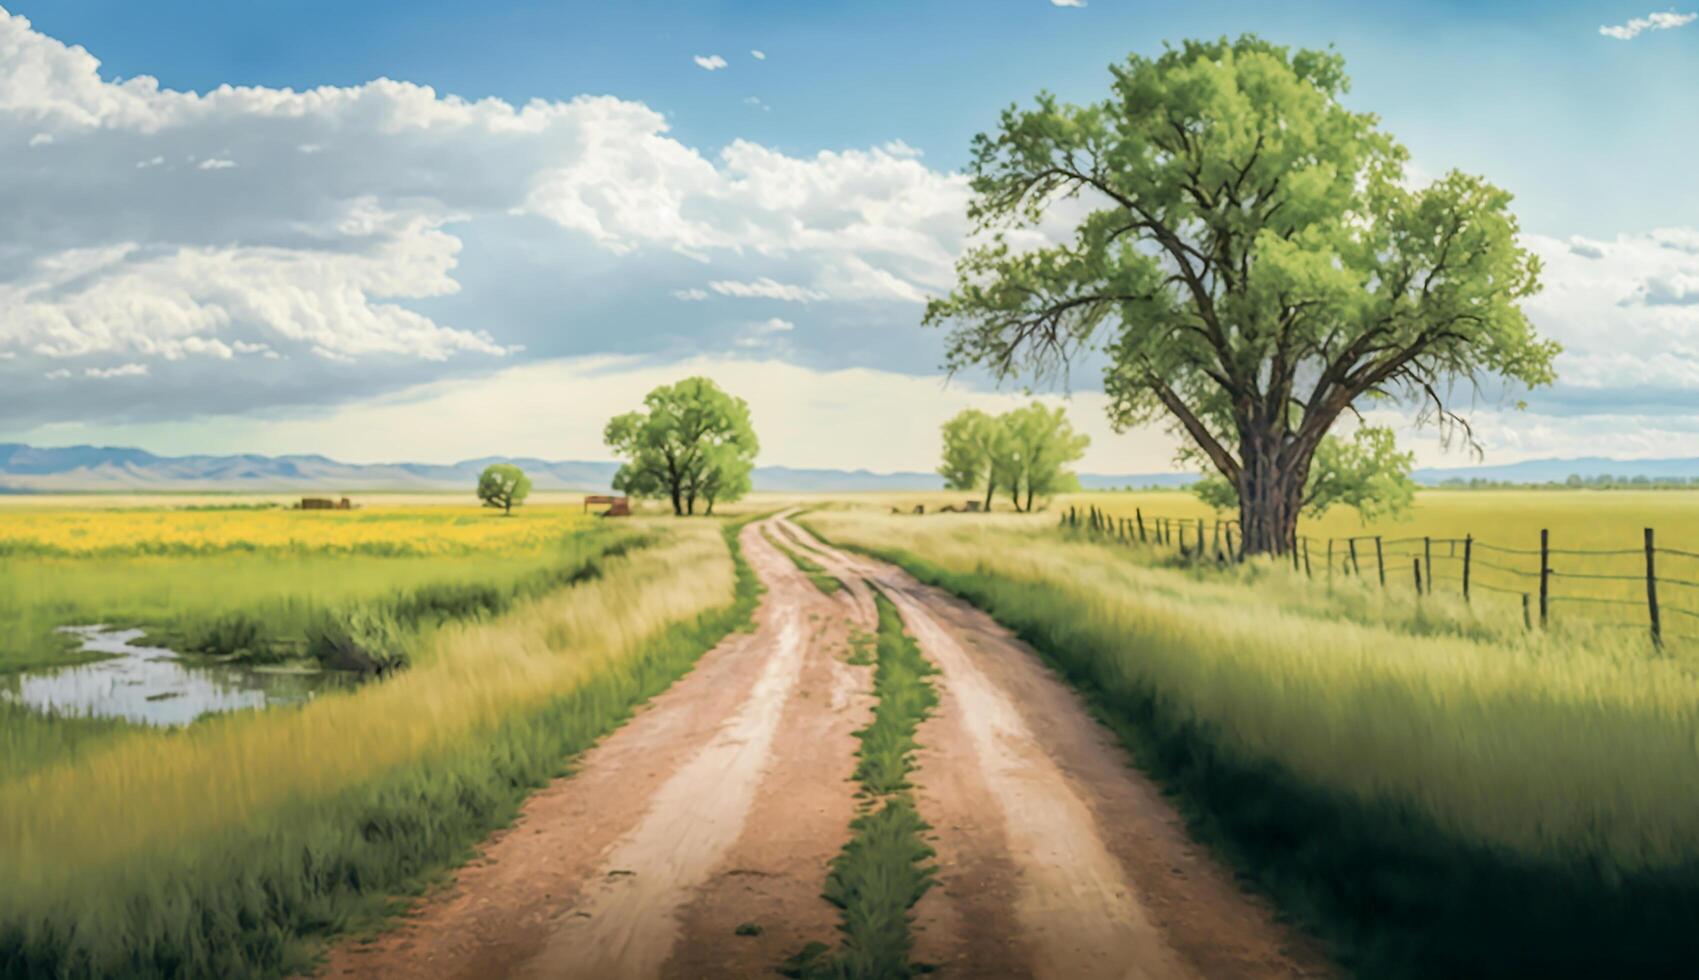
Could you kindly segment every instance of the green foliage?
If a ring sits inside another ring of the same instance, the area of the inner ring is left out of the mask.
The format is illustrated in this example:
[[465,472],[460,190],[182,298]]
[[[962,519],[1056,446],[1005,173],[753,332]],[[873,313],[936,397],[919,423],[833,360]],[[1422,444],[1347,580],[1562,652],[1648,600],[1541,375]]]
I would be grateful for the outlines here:
[[[1194,41],[1113,67],[1110,97],[1079,107],[1043,92],[1031,109],[1006,109],[997,131],[974,139],[970,217],[984,242],[962,255],[956,291],[928,305],[926,323],[953,327],[947,345],[950,366],[984,365],[1000,376],[1054,373],[1079,349],[1101,345],[1112,358],[1104,379],[1117,428],[1164,420],[1184,433],[1227,481],[1240,488],[1249,551],[1285,550],[1314,452],[1340,415],[1361,399],[1386,396],[1416,404],[1446,432],[1459,420],[1442,396],[1456,383],[1494,377],[1532,386],[1551,382],[1557,345],[1539,338],[1518,304],[1538,289],[1539,261],[1520,245],[1508,194],[1477,177],[1453,171],[1421,189],[1409,186],[1406,150],[1378,128],[1374,115],[1350,111],[1339,101],[1347,86],[1342,58],[1331,52],[1287,49],[1248,35],[1237,40]],[[1007,232],[1037,224],[1063,200],[1092,203],[1070,242],[1036,250],[1011,247]]]
[[1006,490],[1016,511],[1031,511],[1036,497],[1077,489],[1077,480],[1066,467],[1082,456],[1090,438],[1075,433],[1062,408],[1048,409],[1035,402],[995,417],[973,409],[961,411],[943,425],[943,460],[939,469],[949,489],[985,488],[984,509],[990,510],[996,489]]
[[499,508],[510,514],[514,505],[524,502],[532,487],[531,481],[519,467],[509,464],[491,464],[484,469],[480,475],[476,492],[479,499],[485,506]]
[[645,411],[626,413],[609,420],[604,433],[605,443],[617,454],[628,459],[615,476],[613,487],[638,497],[669,497],[676,515],[693,515],[698,498],[706,503],[706,513],[711,514],[716,502],[740,500],[751,488],[750,476],[759,445],[750,421],[747,402],[723,392],[711,379],[695,377],[654,389],[645,398]]
[[[1302,501],[1303,515],[1318,519],[1336,504],[1355,508],[1363,522],[1403,518],[1411,512],[1417,487],[1409,475],[1414,464],[1414,453],[1399,452],[1392,429],[1366,426],[1358,428],[1349,441],[1334,435],[1325,436],[1314,455]],[[1239,503],[1238,488],[1217,474],[1207,475],[1189,487],[1198,498],[1217,511],[1238,511]]]
[[402,627],[388,610],[366,606],[356,606],[327,616],[310,627],[307,638],[307,653],[327,668],[381,676],[406,667],[409,661],[409,638]]

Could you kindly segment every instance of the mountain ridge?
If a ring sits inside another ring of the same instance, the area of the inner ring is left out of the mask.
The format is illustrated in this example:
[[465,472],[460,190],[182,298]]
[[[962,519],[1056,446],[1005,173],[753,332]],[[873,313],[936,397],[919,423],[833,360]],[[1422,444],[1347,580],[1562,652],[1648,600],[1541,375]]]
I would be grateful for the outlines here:
[[[444,464],[411,462],[345,463],[320,454],[251,454],[166,456],[131,447],[72,446],[36,447],[21,443],[0,443],[0,492],[291,491],[459,490],[472,486],[484,465],[504,461],[524,468],[538,490],[608,490],[619,464],[609,461],[547,460],[535,457],[488,456]],[[1699,477],[1699,458],[1617,460],[1603,457],[1534,460],[1491,466],[1418,469],[1413,475],[1419,484],[1434,485],[1452,478],[1534,483],[1561,482],[1569,476]],[[787,492],[828,491],[905,491],[942,489],[942,479],[933,473],[757,466],[752,478],[756,490]],[[1142,474],[1080,474],[1085,489],[1181,487],[1197,478],[1189,473],[1146,473]]]

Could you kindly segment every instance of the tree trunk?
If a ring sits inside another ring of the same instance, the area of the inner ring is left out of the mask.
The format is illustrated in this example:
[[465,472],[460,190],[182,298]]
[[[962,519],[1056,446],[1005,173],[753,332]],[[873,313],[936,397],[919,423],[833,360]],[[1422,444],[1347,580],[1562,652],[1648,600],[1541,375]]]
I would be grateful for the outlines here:
[[984,503],[984,510],[989,513],[992,508],[995,485],[995,481],[988,477],[987,485]]
[[1018,479],[1011,481],[1010,487],[1011,503],[1016,512],[1022,512]]
[[681,489],[678,483],[674,482],[670,487],[671,500],[674,510],[675,516],[683,516],[684,512],[681,495]]
[[1247,439],[1243,447],[1243,464],[1240,476],[1239,490],[1242,555],[1288,555],[1295,546],[1297,521],[1302,504],[1303,475],[1307,475],[1308,460],[1282,462],[1272,447],[1281,444],[1278,436],[1264,441]]
[[1030,482],[1029,481],[1026,494],[1026,510],[1029,514],[1033,509],[1033,503],[1034,493]]

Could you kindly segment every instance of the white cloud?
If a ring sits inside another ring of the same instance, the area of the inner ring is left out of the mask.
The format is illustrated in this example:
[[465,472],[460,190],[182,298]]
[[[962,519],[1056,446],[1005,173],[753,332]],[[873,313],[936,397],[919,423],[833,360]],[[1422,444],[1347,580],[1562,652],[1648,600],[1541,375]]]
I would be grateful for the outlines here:
[[55,141],[53,135],[49,133],[36,133],[29,138],[27,145],[32,148],[51,144]]
[[50,380],[61,380],[69,378],[72,372],[68,369],[56,369],[46,372],[45,377]]
[[217,158],[210,158],[200,162],[196,168],[204,171],[230,169],[237,167],[237,163],[229,159]]
[[672,294],[675,298],[684,301],[696,302],[705,300],[709,298],[709,293],[703,289],[697,288],[690,288],[688,289],[674,290]]
[[752,49],[750,52],[751,56],[757,60],[765,60],[767,56],[764,51],[757,49]]
[[1699,13],[1677,13],[1673,11],[1651,13],[1645,17],[1634,18],[1621,25],[1599,27],[1599,34],[1626,42],[1647,31],[1675,29],[1690,24],[1699,19]]
[[148,366],[140,363],[129,363],[110,368],[87,368],[84,372],[85,377],[93,379],[108,379],[146,376],[149,372]]
[[718,54],[709,56],[697,55],[693,57],[694,63],[705,70],[715,71],[727,68],[728,62]]
[[744,104],[759,108],[763,111],[770,111],[770,106],[766,105],[758,96],[748,96],[743,100]]
[[776,317],[748,325],[738,337],[735,342],[738,347],[749,349],[771,346],[780,336],[794,331],[796,326],[793,322]]
[[156,155],[150,158],[138,161],[135,165],[137,169],[145,169],[162,165],[164,162],[164,156]]
[[826,293],[804,287],[776,282],[770,278],[764,277],[752,282],[722,280],[709,282],[709,288],[720,295],[743,298],[762,298],[793,302],[809,302],[827,299]]
[[1063,7],[1078,8],[1086,6],[1086,0],[1051,0],[1052,6]]

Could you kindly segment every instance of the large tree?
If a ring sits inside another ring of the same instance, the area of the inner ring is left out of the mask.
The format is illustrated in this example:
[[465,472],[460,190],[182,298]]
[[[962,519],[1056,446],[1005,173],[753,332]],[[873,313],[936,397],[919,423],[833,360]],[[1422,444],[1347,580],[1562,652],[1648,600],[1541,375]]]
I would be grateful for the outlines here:
[[[1384,517],[1398,518],[1410,512],[1416,487],[1410,475],[1414,462],[1414,453],[1399,451],[1391,428],[1362,426],[1348,439],[1330,434],[1323,439],[1314,456],[1301,502],[1301,512],[1316,518],[1338,504],[1354,508],[1365,523]],[[1218,510],[1238,510],[1238,488],[1216,474],[1194,483],[1191,490],[1203,501]]]
[[615,475],[613,487],[638,497],[669,497],[676,515],[693,515],[699,498],[705,502],[710,513],[715,502],[736,500],[750,490],[750,474],[758,448],[746,401],[723,392],[711,379],[696,377],[654,389],[645,397],[645,410],[623,414],[610,420],[605,429],[605,443],[627,460]]
[[[1000,376],[1054,374],[1084,347],[1104,352],[1111,420],[1119,429],[1166,419],[1237,489],[1246,552],[1284,552],[1292,544],[1313,457],[1336,421],[1365,398],[1387,396],[1416,406],[1420,417],[1474,442],[1452,399],[1484,383],[1549,384],[1557,345],[1539,338],[1517,304],[1537,290],[1538,260],[1519,245],[1508,194],[1479,178],[1454,171],[1420,189],[1411,185],[1404,151],[1368,114],[1352,112],[1339,102],[1347,87],[1342,58],[1331,52],[1289,50],[1248,35],[1236,41],[1188,42],[1155,58],[1135,56],[1112,68],[1112,95],[1101,103],[1076,107],[1043,93],[1031,109],[1006,109],[996,132],[975,138],[970,170],[976,243],[958,262],[958,288],[928,306],[927,323],[950,325],[949,366],[984,365]],[[1021,250],[1009,236],[1074,213],[1081,215],[1069,242]]]

